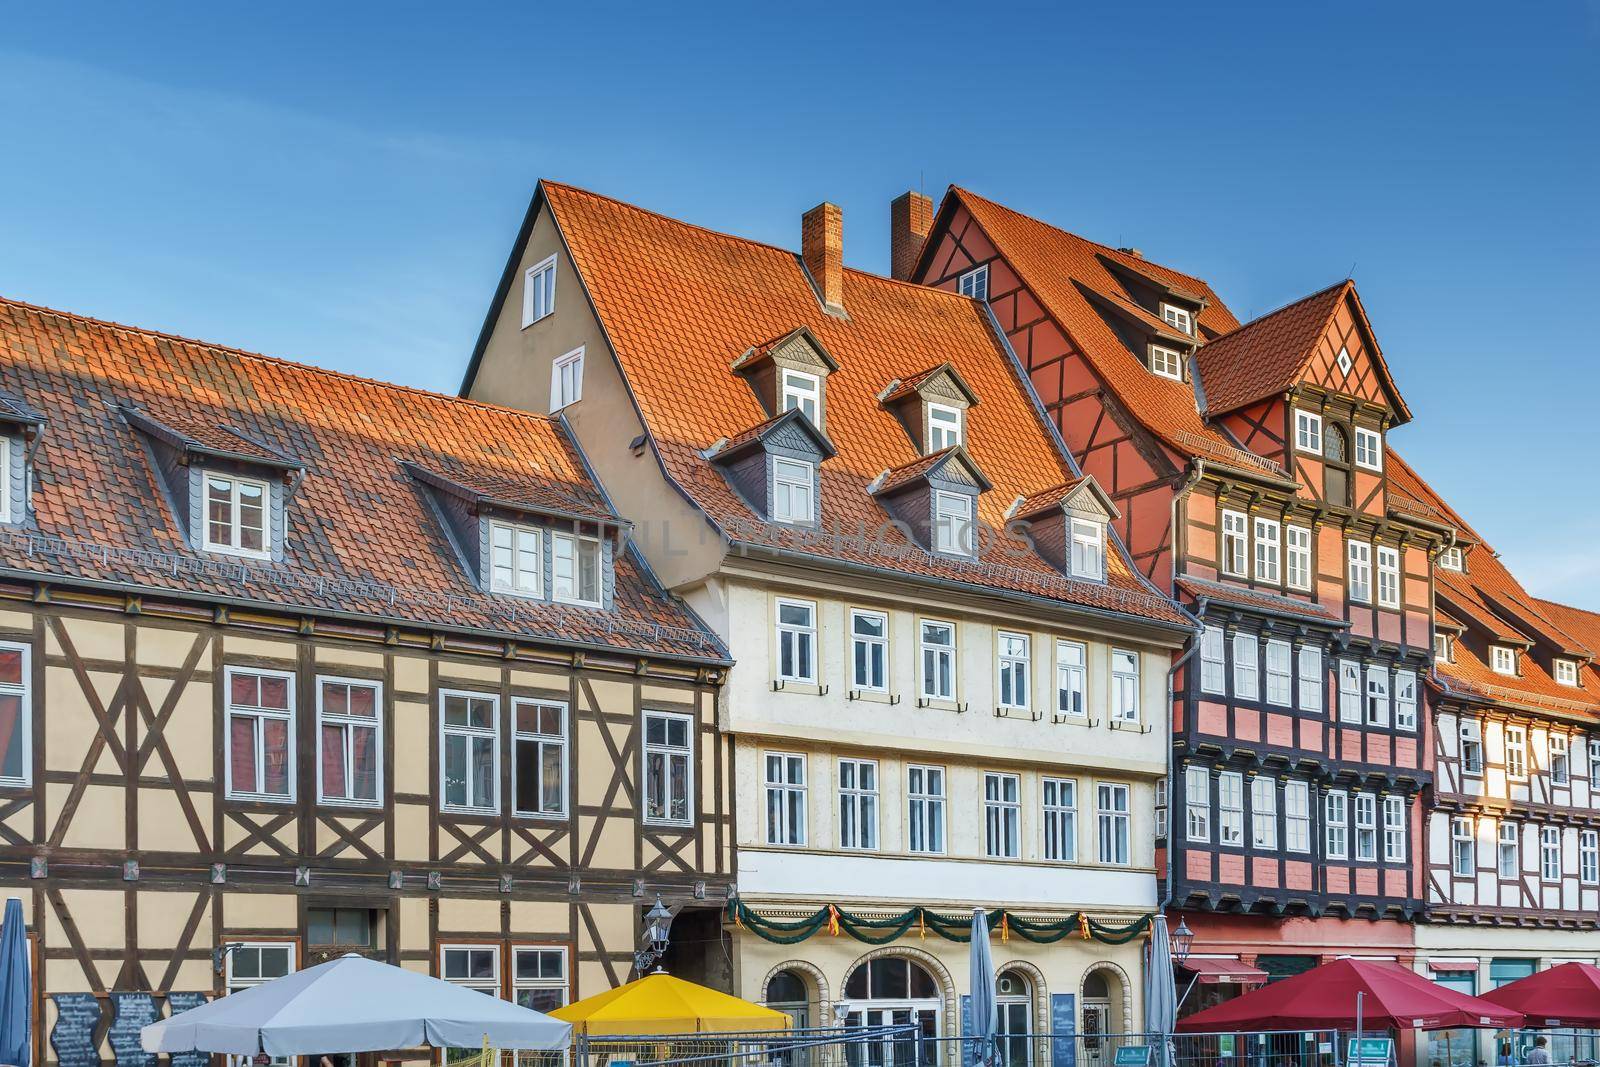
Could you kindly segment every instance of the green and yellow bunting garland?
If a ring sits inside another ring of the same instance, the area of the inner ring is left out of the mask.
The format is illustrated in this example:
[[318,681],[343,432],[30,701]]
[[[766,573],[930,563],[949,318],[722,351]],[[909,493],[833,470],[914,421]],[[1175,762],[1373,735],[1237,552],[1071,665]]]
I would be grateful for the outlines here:
[[[789,921],[771,920],[760,915],[736,898],[727,904],[727,920],[775,944],[798,944],[826,930],[829,935],[838,936],[841,932],[861,942],[876,945],[887,944],[915,930],[922,939],[930,932],[953,942],[971,942],[971,915],[949,916],[918,906],[892,917],[864,918],[829,903],[805,918]],[[1126,944],[1144,935],[1150,929],[1153,917],[1146,915],[1124,926],[1103,924],[1080,912],[1059,919],[1043,921],[1025,919],[1001,908],[986,913],[990,930],[1006,941],[1013,935],[1036,944],[1055,943],[1072,936],[1113,945]]]

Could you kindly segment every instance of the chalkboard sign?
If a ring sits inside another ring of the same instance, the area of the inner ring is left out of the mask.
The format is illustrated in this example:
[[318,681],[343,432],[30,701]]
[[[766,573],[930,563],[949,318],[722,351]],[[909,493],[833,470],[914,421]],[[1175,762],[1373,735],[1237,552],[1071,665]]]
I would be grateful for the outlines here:
[[57,1008],[57,1018],[50,1034],[50,1043],[61,1067],[101,1067],[94,1034],[101,1018],[101,1006],[93,993],[59,993],[50,995]]
[[1052,1035],[1050,1057],[1051,1067],[1076,1067],[1077,1056],[1075,994],[1067,993],[1051,993],[1050,998],[1050,1031]]
[[[169,1017],[203,1005],[209,1000],[205,992],[184,992],[174,991],[167,994],[168,1013]],[[208,1052],[177,1052],[169,1054],[172,1067],[209,1067],[211,1056]]]
[[1114,1054],[1114,1067],[1148,1067],[1151,1061],[1151,1049],[1149,1045],[1136,1044],[1119,1046]]
[[155,1067],[156,1055],[143,1051],[140,1038],[141,1028],[159,1020],[154,996],[147,992],[111,992],[110,996],[113,1006],[113,1018],[107,1035],[118,1067]]

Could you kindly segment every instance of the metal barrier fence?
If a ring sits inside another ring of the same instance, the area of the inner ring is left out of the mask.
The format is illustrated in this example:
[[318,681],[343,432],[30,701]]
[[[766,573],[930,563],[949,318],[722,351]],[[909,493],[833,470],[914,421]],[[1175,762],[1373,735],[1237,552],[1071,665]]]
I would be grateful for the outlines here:
[[[1137,1060],[1140,1050],[1147,1052],[1149,1067],[1332,1067],[1342,1058],[1334,1031],[1286,1031],[1242,1034],[1179,1034],[1170,1036],[1167,1057],[1162,1056],[1163,1037],[1154,1033],[1039,1033],[1003,1034],[997,1039],[998,1067],[1118,1067],[1119,1050],[1129,1050]],[[983,1060],[981,1043],[971,1038],[922,1038],[923,1055],[914,1060],[888,1060],[864,1063],[860,1067],[977,1067]]]
[[[1570,1029],[1517,1030],[1510,1033],[1471,1030],[1437,1031],[1425,1035],[1427,1050],[1425,1055],[1419,1054],[1418,1063],[1427,1067],[1573,1067],[1595,1067],[1600,1064],[1600,1032]],[[1534,1057],[1538,1038],[1544,1038],[1543,1055]]]
[[[699,1033],[651,1036],[601,1037],[578,1036],[574,1046],[571,1067],[613,1067],[624,1064],[634,1067],[862,1067],[876,1063],[917,1063],[913,1049],[921,1036],[914,1025],[878,1027],[805,1028],[763,1033]],[[524,1065],[519,1061],[516,1067],[549,1067],[542,1063]],[[887,1049],[891,1059],[876,1058]]]

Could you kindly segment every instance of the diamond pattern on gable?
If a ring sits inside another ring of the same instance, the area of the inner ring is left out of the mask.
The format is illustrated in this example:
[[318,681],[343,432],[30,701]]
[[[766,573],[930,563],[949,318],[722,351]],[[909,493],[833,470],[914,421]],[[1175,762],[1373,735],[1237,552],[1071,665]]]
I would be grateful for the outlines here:
[[1350,299],[1344,299],[1335,307],[1299,380],[1320,386],[1330,391],[1395,411],[1388,391],[1393,385],[1387,382],[1387,374],[1373,357],[1373,349],[1356,307]]

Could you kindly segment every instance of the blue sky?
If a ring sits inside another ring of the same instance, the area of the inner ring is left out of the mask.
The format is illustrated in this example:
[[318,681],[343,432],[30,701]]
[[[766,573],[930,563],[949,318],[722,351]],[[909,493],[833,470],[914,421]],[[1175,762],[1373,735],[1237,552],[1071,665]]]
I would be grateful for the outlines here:
[[0,46],[0,294],[421,386],[453,392],[535,179],[551,175],[715,228],[793,247],[801,211],[824,198],[844,206],[847,263],[887,269],[887,200],[913,186],[936,196],[953,181],[1080,233],[1207,277],[1241,317],[1252,317],[1353,272],[1415,420],[1393,442],[1494,543],[1533,592],[1600,609],[1600,511],[1593,485],[1600,286],[1600,0],[1553,0],[1544,4],[1130,4],[802,6],[709,3],[638,8],[610,5],[34,5],[10,14]]

